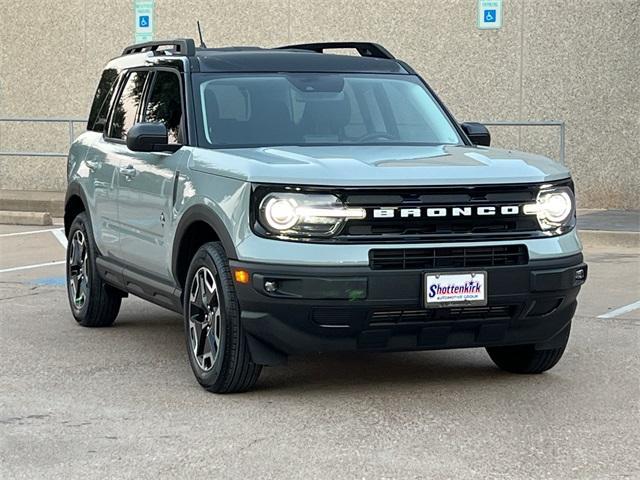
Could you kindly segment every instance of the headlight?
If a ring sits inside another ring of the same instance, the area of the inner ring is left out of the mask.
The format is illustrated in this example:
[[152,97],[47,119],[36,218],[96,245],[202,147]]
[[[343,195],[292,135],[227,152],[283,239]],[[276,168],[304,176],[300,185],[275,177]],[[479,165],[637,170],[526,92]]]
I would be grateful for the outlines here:
[[535,214],[542,230],[551,230],[566,226],[572,223],[574,217],[575,207],[575,201],[573,193],[571,189],[567,187],[555,187],[545,188],[543,187],[537,196],[536,203],[524,205],[524,214]]
[[281,236],[310,237],[316,236],[325,237],[335,234],[348,218],[365,218],[366,212],[361,208],[347,208],[337,196],[326,194],[310,194],[279,192],[277,193],[270,193],[260,202],[258,216],[260,223],[268,232]]

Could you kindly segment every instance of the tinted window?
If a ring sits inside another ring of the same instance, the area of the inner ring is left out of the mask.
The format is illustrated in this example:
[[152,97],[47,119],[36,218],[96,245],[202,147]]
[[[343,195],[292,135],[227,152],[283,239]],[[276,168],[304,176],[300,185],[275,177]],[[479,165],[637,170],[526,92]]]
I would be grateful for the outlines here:
[[143,71],[138,71],[129,73],[125,85],[119,98],[114,106],[109,133],[109,137],[124,140],[129,129],[135,123],[137,110],[141,102],[145,81],[149,72]]
[[229,75],[195,74],[198,83],[200,128],[198,135],[203,146],[224,147],[287,145],[426,145],[459,144],[461,141],[453,125],[438,104],[417,77],[406,75],[332,74],[271,74],[235,76]]
[[104,130],[110,101],[114,91],[118,73],[115,69],[105,69],[99,82],[90,111],[87,129],[100,132]]
[[180,82],[178,76],[172,72],[164,71],[158,71],[156,75],[146,108],[144,119],[147,122],[161,122],[167,127],[169,143],[182,143],[182,135],[181,128],[182,112]]

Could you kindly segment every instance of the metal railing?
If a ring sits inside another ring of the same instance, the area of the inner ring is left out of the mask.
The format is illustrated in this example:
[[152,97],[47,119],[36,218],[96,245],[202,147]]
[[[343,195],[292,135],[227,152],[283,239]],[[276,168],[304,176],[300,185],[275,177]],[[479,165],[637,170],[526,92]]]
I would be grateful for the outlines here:
[[[67,124],[69,139],[69,148],[75,139],[75,133],[74,124],[79,123],[86,124],[87,120],[85,119],[63,118],[39,118],[0,118],[0,123],[58,123]],[[13,151],[0,151],[0,156],[36,157],[67,157],[67,153],[45,152]]]
[[[480,122],[487,126],[529,127],[559,127],[559,140],[560,144],[559,151],[559,160],[561,164],[565,164],[565,121],[492,121],[490,122]],[[75,136],[74,124],[79,123],[86,124],[87,119],[59,118],[0,118],[0,123],[4,122],[7,123],[13,122],[20,123],[65,123],[68,125],[69,143],[69,147],[74,142]],[[0,156],[44,157],[66,157],[67,153],[41,152],[7,151],[0,151]]]

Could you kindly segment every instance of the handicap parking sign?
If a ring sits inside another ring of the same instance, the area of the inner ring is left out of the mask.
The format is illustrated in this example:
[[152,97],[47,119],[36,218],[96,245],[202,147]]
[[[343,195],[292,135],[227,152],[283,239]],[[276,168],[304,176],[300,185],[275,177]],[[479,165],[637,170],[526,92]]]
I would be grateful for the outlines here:
[[[484,10],[484,21],[487,23],[491,23],[496,22],[496,10]],[[143,18],[142,16],[141,19]]]
[[155,0],[134,0],[135,30],[135,39],[136,43],[147,42],[153,40],[154,34],[154,18]]
[[502,0],[478,0],[477,5],[477,27],[480,29],[500,29],[502,26]]

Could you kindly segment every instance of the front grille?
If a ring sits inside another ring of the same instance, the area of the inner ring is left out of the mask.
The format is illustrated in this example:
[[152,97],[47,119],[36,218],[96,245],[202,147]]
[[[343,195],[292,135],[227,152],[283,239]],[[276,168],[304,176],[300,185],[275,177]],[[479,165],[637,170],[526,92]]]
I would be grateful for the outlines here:
[[414,324],[435,321],[478,320],[478,321],[493,320],[508,320],[513,317],[518,307],[515,305],[500,305],[496,306],[476,306],[415,310],[389,310],[375,311],[370,315],[369,322],[370,326],[381,326]]
[[[348,207],[362,207],[366,213],[365,219],[349,219],[333,241],[350,242],[412,242],[446,240],[458,240],[473,241],[536,238],[543,235],[535,215],[524,214],[524,205],[535,203],[541,184],[522,184],[518,185],[494,185],[405,188],[371,189],[335,191]],[[572,186],[570,181],[557,184]],[[491,209],[488,213],[479,209]]]
[[523,265],[528,263],[528,252],[525,245],[505,245],[504,246],[472,247],[420,248],[382,249],[373,249],[369,251],[369,260],[370,268],[377,270],[445,269],[446,268],[480,268],[502,266]]

